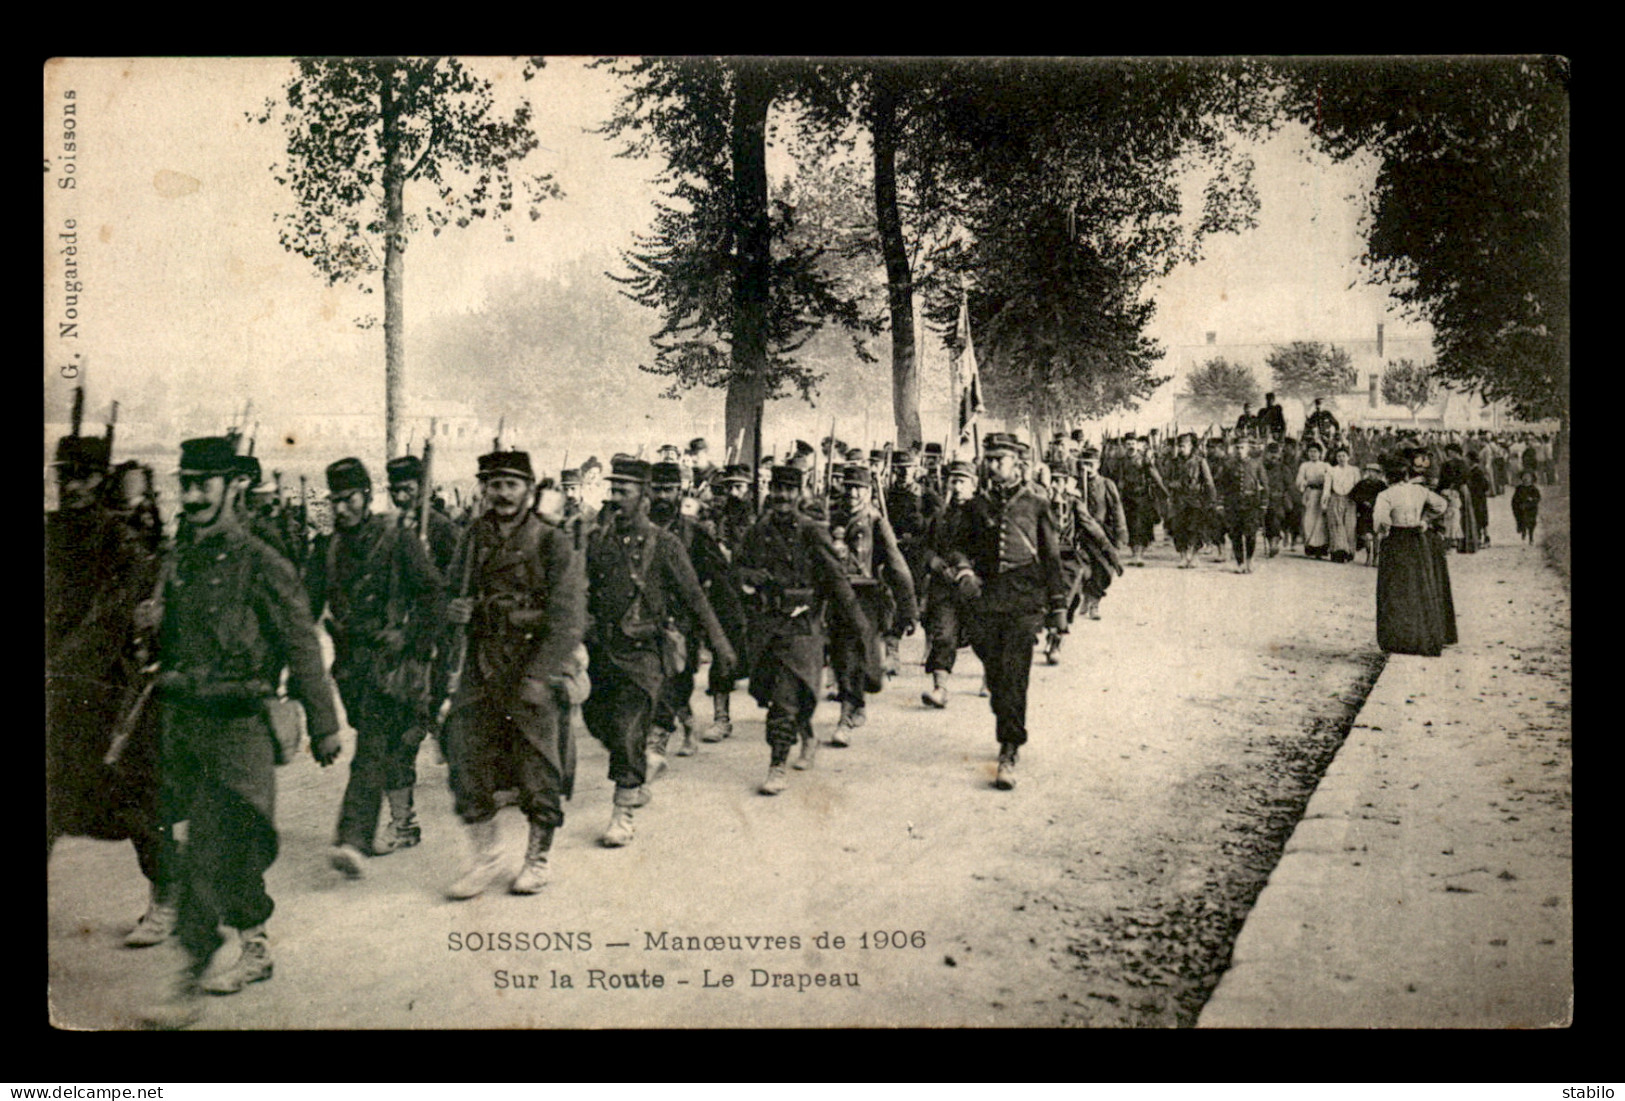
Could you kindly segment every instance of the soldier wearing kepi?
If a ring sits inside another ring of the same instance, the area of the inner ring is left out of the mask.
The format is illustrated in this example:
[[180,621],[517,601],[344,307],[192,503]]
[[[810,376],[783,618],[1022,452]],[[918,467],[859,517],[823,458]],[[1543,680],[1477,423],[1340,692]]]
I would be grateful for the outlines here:
[[[712,661],[708,671],[707,692],[713,700],[713,720],[700,740],[710,743],[720,742],[731,735],[731,694],[748,661],[748,633],[743,598],[730,570],[727,577],[714,581],[708,594],[740,661],[732,668],[722,670]],[[719,548],[730,565],[757,516],[751,494],[753,477],[749,465],[735,464],[725,467],[721,477],[722,493],[713,503],[709,520]],[[719,586],[726,586],[727,594],[723,599],[716,596]]]
[[1083,510],[1095,523],[1095,527],[1084,522],[1079,541],[1080,550],[1088,557],[1088,577],[1083,581],[1084,612],[1090,620],[1100,620],[1100,603],[1111,583],[1113,575],[1123,573],[1119,554],[1127,542],[1128,527],[1121,495],[1115,482],[1099,472],[1099,451],[1091,445],[1084,445],[1077,456],[1078,492],[1083,504]]
[[933,687],[922,695],[922,702],[929,707],[945,708],[948,700],[947,686],[962,640],[975,613],[975,602],[982,586],[964,549],[970,543],[971,503],[977,492],[977,475],[973,463],[956,459],[945,468],[950,500],[932,523],[925,552],[926,565],[923,575],[929,579],[924,612],[928,650],[924,669],[933,678]]
[[591,693],[582,709],[588,729],[609,751],[609,778],[616,784],[611,824],[601,840],[606,847],[622,847],[634,840],[633,810],[648,803],[649,760],[647,755],[652,714],[668,675],[675,672],[675,655],[665,637],[669,620],[690,617],[702,623],[716,662],[732,667],[735,656],[677,538],[650,523],[646,495],[650,477],[650,463],[620,454],[611,461],[609,516],[590,534],[587,547],[590,629],[587,636]]
[[584,552],[587,532],[596,525],[599,515],[598,510],[587,504],[584,499],[584,487],[582,470],[576,468],[561,471],[559,485],[564,501],[562,524],[571,536],[575,549],[579,552]]
[[[941,497],[914,484],[915,459],[911,450],[891,453],[892,484],[885,489],[885,515],[891,525],[913,581],[918,599],[923,603],[927,577],[928,539],[931,523],[942,507]],[[891,677],[898,672],[901,622],[895,620],[885,626],[883,637],[886,649],[886,672]]]
[[971,643],[984,667],[1000,750],[995,786],[1004,791],[1015,787],[1019,748],[1027,742],[1026,701],[1035,639],[1040,626],[1064,631],[1066,593],[1062,578],[1059,538],[1050,504],[1042,490],[1022,480],[1018,459],[1020,448],[1014,436],[991,432],[982,442],[991,479],[973,501],[964,543],[958,546],[982,584],[971,628]]
[[[676,538],[731,643],[739,633],[739,621],[743,614],[735,592],[729,584],[729,566],[727,558],[699,519],[681,513],[682,471],[676,464],[658,463],[651,468],[649,521]],[[648,749],[651,770],[656,774],[662,768],[671,737],[680,730],[681,736],[674,753],[679,756],[692,756],[697,748],[690,702],[695,684],[695,667],[704,635],[702,623],[690,616],[679,625],[684,638],[684,658],[680,668],[668,676],[655,709]],[[726,630],[731,620],[735,630]]]
[[1149,440],[1130,434],[1123,439],[1130,450],[1120,468],[1121,476],[1120,487],[1127,528],[1127,541],[1132,553],[1130,565],[1144,566],[1144,552],[1153,542],[1160,507],[1168,500],[1169,493],[1150,450]]
[[844,475],[846,502],[842,517],[845,550],[843,566],[865,614],[860,625],[839,617],[830,626],[830,656],[840,694],[841,716],[830,736],[831,746],[849,746],[852,732],[866,722],[865,692],[880,691],[884,686],[878,627],[896,621],[909,636],[917,627],[918,615],[912,577],[889,522],[872,503],[873,484],[870,470],[864,465],[848,465]]
[[260,461],[252,455],[236,456],[236,468],[232,482],[232,494],[235,506],[240,512],[242,525],[249,534],[265,543],[298,568],[300,561],[295,543],[289,539],[286,530],[271,517],[266,506],[275,486],[266,482]]
[[[181,448],[181,501],[192,537],[176,551],[163,599],[158,690],[165,706],[162,763],[168,821],[189,820],[189,835],[183,850],[177,935],[188,957],[167,999],[148,1016],[154,1025],[180,1027],[197,1019],[199,990],[225,995],[272,976],[272,964],[265,925],[274,907],[263,880],[278,851],[274,818],[275,765],[282,751],[266,714],[279,672],[287,667],[289,695],[304,705],[313,756],[325,767],[340,753],[336,712],[304,591],[291,564],[244,531],[231,503],[227,485],[237,464],[228,438],[188,440]],[[221,924],[240,930],[241,954],[232,966],[199,983],[210,957],[222,945]]]
[[[429,716],[429,670],[440,613],[440,593],[445,581],[414,532],[397,519],[371,512],[372,484],[363,462],[354,457],[334,461],[325,471],[336,530],[315,540],[307,567],[306,584],[311,609],[319,619],[325,607],[334,648],[332,673],[357,741],[329,860],[333,867],[351,879],[363,876],[365,857],[380,856],[419,844],[422,835],[413,808],[417,755]],[[381,804],[387,798],[391,820],[384,841],[375,841]]]
[[792,749],[799,740],[802,750],[795,767],[812,768],[816,753],[816,739],[811,726],[821,679],[826,638],[824,617],[829,604],[862,634],[870,628],[836,556],[828,530],[802,510],[805,476],[798,467],[787,465],[774,468],[767,510],[745,538],[734,558],[733,573],[750,602],[752,655],[750,692],[767,709],[766,734],[770,749],[769,772],[759,791],[774,796],[787,788],[786,766]]
[[534,478],[528,452],[494,451],[477,460],[483,512],[467,529],[449,574],[446,619],[465,641],[446,640],[450,699],[444,734],[456,811],[468,829],[472,847],[471,859],[447,892],[451,898],[472,898],[487,889],[502,871],[503,857],[498,838],[496,792],[515,789],[530,828],[523,868],[509,889],[514,894],[534,894],[546,886],[554,832],[564,823],[563,801],[572,794],[574,764],[564,692],[585,624],[585,579],[569,535],[529,510]]
[[159,803],[158,731],[154,706],[130,716],[130,735],[111,765],[106,761],[118,726],[139,699],[142,661],[135,626],[143,637],[155,622],[136,623],[133,613],[152,594],[160,561],[118,514],[101,503],[110,450],[105,439],[74,435],[59,440],[55,460],[60,508],[46,516],[45,565],[47,832],[48,855],[60,835],[84,835],[106,840],[130,839],[149,888],[149,907],[123,942],[131,948],[158,944],[172,932],[176,918],[175,848],[168,821],[162,820]]
[[[411,454],[389,460],[386,466],[390,497],[403,523],[421,540],[421,533],[417,531],[423,511],[422,495],[430,490],[423,485],[424,473],[423,459]],[[458,541],[458,530],[450,518],[431,506],[427,511],[429,520],[427,539],[430,559],[443,578],[449,569]]]

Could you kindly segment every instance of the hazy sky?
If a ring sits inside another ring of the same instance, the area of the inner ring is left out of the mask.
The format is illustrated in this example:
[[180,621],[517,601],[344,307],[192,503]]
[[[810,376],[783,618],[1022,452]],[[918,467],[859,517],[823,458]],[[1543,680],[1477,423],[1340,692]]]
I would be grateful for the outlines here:
[[[262,408],[274,403],[381,408],[382,331],[357,329],[354,318],[382,311],[382,295],[326,285],[306,260],[283,251],[270,215],[290,202],[267,171],[282,151],[281,130],[246,120],[292,73],[289,63],[263,60],[69,60],[46,67],[44,96],[46,420],[64,420],[70,386],[56,369],[75,351],[89,361],[90,421],[97,424],[109,400],[132,393],[161,394],[173,408],[197,402],[225,413],[249,393]],[[1367,338],[1384,319],[1393,337],[1427,333],[1390,313],[1384,292],[1359,284],[1358,194],[1370,185],[1371,164],[1333,165],[1303,152],[1303,133],[1289,129],[1255,151],[1262,210],[1257,230],[1209,240],[1202,263],[1180,269],[1159,288],[1159,311],[1151,333],[1176,354],[1216,330],[1220,343]],[[408,349],[415,329],[437,312],[479,308],[489,279],[514,269],[547,269],[587,252],[612,253],[648,224],[656,163],[615,158],[616,146],[585,130],[605,119],[618,93],[613,79],[575,59],[557,59],[527,86],[499,61],[473,61],[471,67],[500,78],[501,96],[524,91],[535,105],[539,143],[523,168],[555,174],[567,197],[544,204],[540,220],[515,219],[511,245],[491,223],[412,240],[405,265]],[[72,216],[78,225],[81,336],[74,342],[57,339],[63,296],[62,221]],[[626,364],[628,402],[677,434],[694,422],[694,410],[655,400],[662,383]],[[63,92],[75,90],[75,190],[63,190]]]

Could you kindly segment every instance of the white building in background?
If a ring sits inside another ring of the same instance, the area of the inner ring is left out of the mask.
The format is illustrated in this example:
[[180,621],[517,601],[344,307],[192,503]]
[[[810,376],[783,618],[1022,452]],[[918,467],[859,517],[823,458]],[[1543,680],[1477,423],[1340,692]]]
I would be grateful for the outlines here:
[[[1407,407],[1387,403],[1382,395],[1382,376],[1388,366],[1407,359],[1426,366],[1435,360],[1431,337],[1409,334],[1393,335],[1379,322],[1370,336],[1326,341],[1351,355],[1356,374],[1356,386],[1344,392],[1323,395],[1324,403],[1344,426],[1410,426],[1459,429],[1500,428],[1505,418],[1500,403],[1487,403],[1475,395],[1453,393],[1438,387],[1433,402],[1417,411],[1415,419]],[[1202,341],[1170,347],[1162,368],[1174,376],[1166,388],[1173,393],[1172,419],[1183,428],[1205,429],[1210,420],[1216,425],[1233,425],[1241,409],[1231,407],[1219,421],[1208,410],[1198,410],[1187,395],[1189,375],[1211,359],[1220,358],[1252,369],[1262,393],[1272,391],[1273,381],[1265,359],[1279,342],[1221,342],[1219,332],[1207,331]],[[1277,402],[1285,410],[1289,432],[1298,433],[1312,405],[1312,396],[1300,399],[1278,395]]]

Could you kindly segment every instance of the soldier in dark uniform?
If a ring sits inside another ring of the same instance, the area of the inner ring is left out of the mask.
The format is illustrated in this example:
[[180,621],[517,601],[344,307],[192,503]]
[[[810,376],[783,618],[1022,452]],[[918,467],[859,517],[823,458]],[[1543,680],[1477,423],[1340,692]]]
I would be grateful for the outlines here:
[[850,743],[851,732],[866,723],[865,692],[881,690],[884,685],[878,627],[896,621],[902,625],[904,635],[914,633],[918,617],[912,577],[889,522],[872,504],[873,482],[867,465],[849,464],[843,476],[846,498],[841,517],[844,534],[844,554],[842,565],[865,613],[861,624],[838,618],[829,627],[830,658],[840,694],[841,716],[830,737],[830,744],[842,748]]
[[237,466],[228,491],[241,515],[241,523],[247,533],[265,543],[297,568],[300,563],[297,553],[300,548],[289,538],[286,529],[271,517],[266,506],[266,500],[273,487],[265,484],[261,463],[256,457],[249,455],[236,456]]
[[[313,755],[325,767],[337,758],[340,748],[336,711],[305,594],[290,563],[244,531],[227,485],[239,467],[228,438],[188,440],[181,448],[181,499],[191,538],[176,551],[163,596],[157,688],[164,704],[162,762],[167,821],[189,820],[188,839],[181,856],[178,937],[189,958],[166,1001],[148,1015],[152,1024],[177,1027],[197,1020],[199,990],[225,995],[272,976],[272,964],[265,924],[274,907],[263,880],[279,849],[274,820],[275,765],[283,750],[268,720],[267,706],[282,668],[288,668],[288,694],[304,706]],[[224,924],[240,931],[242,953],[232,966],[199,983],[210,957],[223,942],[217,927]]]
[[1265,404],[1255,417],[1255,424],[1258,431],[1268,441],[1278,442],[1286,435],[1286,423],[1283,409],[1275,403],[1274,392],[1264,394]]
[[[422,494],[428,490],[423,485],[423,460],[417,456],[406,455],[389,460],[386,465],[390,499],[406,527],[416,534],[421,512]],[[430,560],[443,579],[451,565],[459,537],[458,529],[448,516],[431,505],[429,512],[429,528],[428,547]]]
[[922,489],[930,491],[940,498],[945,495],[945,487],[942,476],[943,451],[941,443],[924,443],[920,461],[920,482]]
[[1144,551],[1154,542],[1156,521],[1168,497],[1168,491],[1150,451],[1149,440],[1131,435],[1124,438],[1132,450],[1121,465],[1119,486],[1127,525],[1127,542],[1133,554],[1129,564],[1144,567]]
[[[697,518],[682,514],[680,504],[682,471],[676,464],[658,463],[651,468],[648,514],[651,524],[675,536],[731,644],[742,630],[743,608],[729,582],[729,562],[706,527]],[[697,750],[691,702],[695,684],[695,667],[705,635],[700,620],[689,616],[678,625],[684,636],[685,659],[681,669],[667,677],[660,699],[656,702],[648,748],[651,776],[664,769],[664,759],[671,737],[682,729],[676,756],[692,756]],[[731,621],[735,629],[726,630]]]
[[[311,610],[319,619],[325,607],[335,654],[331,672],[357,740],[330,856],[332,866],[351,879],[364,875],[364,859],[418,845],[422,836],[414,811],[415,759],[429,720],[430,664],[441,614],[440,601],[444,580],[415,532],[401,517],[371,513],[371,478],[359,458],[344,458],[328,466],[326,474],[336,531],[315,541],[307,567],[306,586]],[[384,842],[375,842],[381,803],[387,799],[391,819]]]
[[587,637],[590,659],[591,693],[582,709],[588,730],[609,750],[609,777],[616,785],[611,823],[601,840],[606,847],[629,845],[634,836],[633,811],[648,802],[650,720],[667,677],[676,671],[676,658],[665,636],[669,622],[687,617],[701,622],[717,663],[732,667],[736,658],[677,537],[650,523],[646,497],[651,465],[629,456],[617,455],[612,461],[609,514],[589,536],[587,547],[590,628]]
[[[916,462],[911,450],[892,453],[892,481],[885,491],[885,514],[891,525],[915,586],[917,597],[923,602],[928,553],[928,539],[931,523],[942,507],[942,498],[915,483]],[[900,638],[904,624],[895,618],[883,632],[887,676],[895,676],[898,670]]]
[[141,552],[156,558],[162,552],[164,540],[163,519],[157,503],[157,496],[151,467],[132,460],[117,464],[103,484],[107,491],[103,496],[105,507],[115,512],[131,531]]
[[1213,475],[1238,573],[1251,573],[1258,532],[1263,522],[1264,504],[1268,494],[1267,478],[1262,464],[1256,454],[1257,442],[1248,442],[1237,436],[1230,441],[1230,455]]
[[1090,620],[1100,620],[1100,603],[1111,583],[1113,575],[1123,572],[1119,554],[1127,543],[1128,527],[1122,497],[1115,482],[1098,471],[1099,453],[1092,445],[1084,445],[1078,455],[1078,491],[1083,514],[1095,523],[1082,522],[1079,533],[1079,548],[1088,563],[1087,576],[1083,582],[1083,611]]
[[759,790],[766,795],[776,795],[787,787],[786,767],[792,747],[800,741],[801,751],[795,767],[812,768],[817,746],[811,723],[816,708],[826,642],[825,617],[830,607],[860,634],[869,626],[836,556],[828,530],[806,515],[802,509],[805,481],[799,468],[787,465],[774,468],[767,510],[743,540],[734,557],[733,573],[749,601],[751,645],[750,692],[767,709],[766,734],[771,753],[768,775]]
[[559,485],[564,501],[562,524],[569,533],[578,552],[584,552],[587,533],[597,524],[599,512],[584,501],[583,475],[580,469],[568,469],[561,472]]
[[1059,540],[1052,510],[1043,492],[1020,478],[1018,440],[1006,433],[991,433],[982,441],[991,480],[974,499],[965,543],[959,547],[982,584],[970,633],[973,647],[984,666],[1000,749],[996,786],[1004,791],[1014,787],[1019,748],[1027,742],[1026,699],[1036,635],[1041,626],[1064,631],[1066,594],[1062,578]]
[[1306,419],[1303,433],[1305,437],[1318,437],[1324,447],[1328,448],[1337,437],[1340,427],[1338,420],[1331,412],[1322,407],[1323,399],[1317,396],[1313,401],[1313,409]]
[[922,702],[929,707],[945,708],[948,700],[947,685],[960,647],[964,644],[981,585],[967,553],[971,537],[972,503],[977,491],[977,475],[973,463],[956,459],[945,470],[950,499],[933,519],[926,542],[924,569],[919,576],[928,578],[924,617],[927,640],[926,672],[932,677],[933,687],[922,694]]
[[161,943],[175,927],[177,882],[173,836],[159,806],[157,707],[143,707],[127,742],[112,764],[105,763],[118,723],[138,704],[143,658],[135,622],[136,607],[151,595],[159,575],[159,555],[148,534],[104,505],[109,447],[104,438],[69,436],[58,441],[55,466],[61,507],[46,517],[45,559],[47,850],[64,834],[133,841],[140,869],[150,885],[148,908],[123,942],[133,948]]
[[[709,667],[707,689],[713,703],[713,720],[700,740],[714,744],[732,735],[731,695],[740,676],[748,674],[748,624],[743,597],[729,569],[727,577],[711,580],[708,595],[739,660],[734,667],[723,670],[713,661]],[[752,495],[752,474],[749,465],[735,464],[724,468],[720,477],[721,492],[713,499],[709,523],[719,549],[730,566],[745,536],[756,521],[757,515]],[[727,589],[724,596],[717,596],[720,587]]]
[[[496,819],[498,791],[515,790],[530,828],[523,869],[509,889],[514,894],[533,894],[543,889],[550,875],[549,855],[555,831],[564,823],[563,801],[573,793],[574,757],[568,722],[573,659],[585,626],[585,576],[569,535],[528,509],[534,480],[528,452],[496,451],[478,458],[483,512],[467,529],[451,568],[446,620],[455,628],[467,628],[460,676],[453,675],[444,736],[456,811],[469,830],[473,852],[461,875],[446,891],[451,898],[471,898],[486,890],[503,870]],[[449,639],[445,647],[456,675],[458,645]]]
[[1283,534],[1286,530],[1294,471],[1288,470],[1281,456],[1281,444],[1272,441],[1266,444],[1261,464],[1264,477],[1264,492],[1262,522],[1266,545],[1267,556],[1273,558],[1279,553]]
[[1171,514],[1168,525],[1177,550],[1181,556],[1180,568],[1194,568],[1196,550],[1209,535],[1210,517],[1217,506],[1217,494],[1206,458],[1197,450],[1195,433],[1184,433],[1177,439],[1178,452],[1171,481]]
[[[1077,492],[1072,474],[1063,466],[1050,476],[1047,494],[1054,517],[1061,556],[1062,583],[1065,590],[1066,628],[1070,628],[1076,609],[1083,600],[1083,587],[1089,576],[1089,567],[1082,544],[1085,539],[1082,530],[1087,518],[1084,502]],[[1045,633],[1043,653],[1047,664],[1058,664],[1058,656],[1066,630],[1049,628]],[[1063,465],[1065,456],[1056,456]]]
[[696,488],[707,485],[717,470],[715,463],[711,460],[707,441],[703,438],[693,438],[687,448],[685,461],[692,474],[692,486]]

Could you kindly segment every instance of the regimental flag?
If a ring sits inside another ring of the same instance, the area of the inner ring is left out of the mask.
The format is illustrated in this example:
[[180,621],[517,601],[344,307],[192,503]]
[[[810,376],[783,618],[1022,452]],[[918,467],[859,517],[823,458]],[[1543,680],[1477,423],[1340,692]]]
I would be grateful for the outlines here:
[[959,398],[958,421],[959,441],[961,446],[967,445],[971,438],[971,426],[979,415],[985,411],[981,396],[977,363],[972,340],[967,296],[962,292],[961,302],[956,329],[959,350],[955,358],[955,377],[965,380]]

